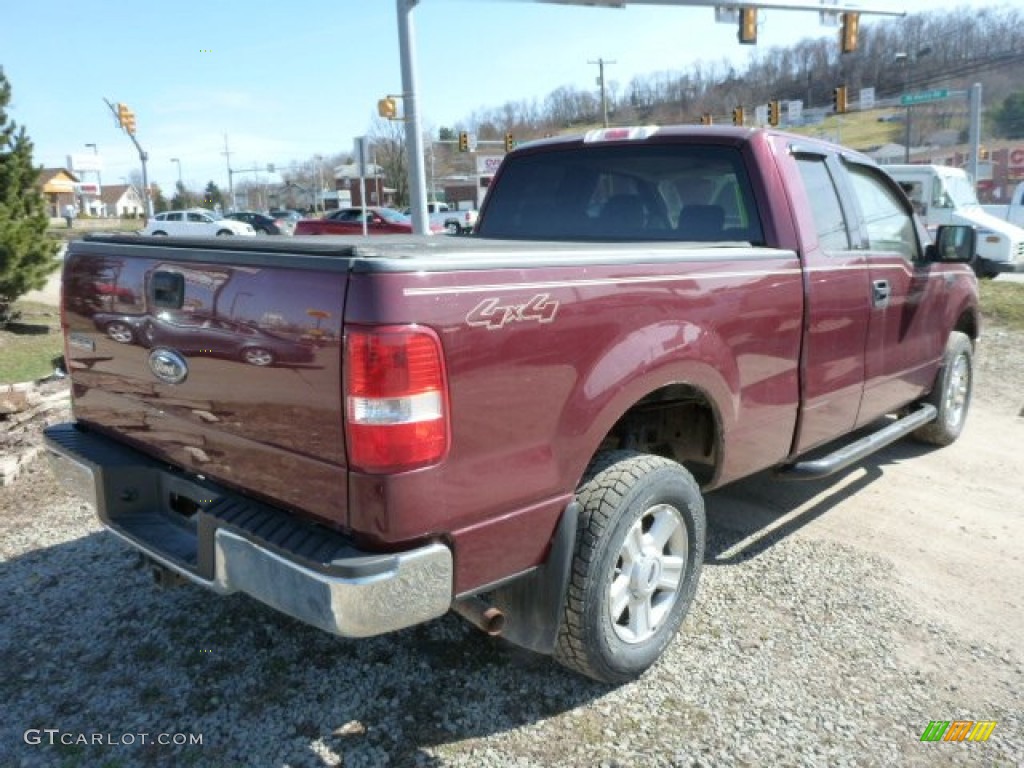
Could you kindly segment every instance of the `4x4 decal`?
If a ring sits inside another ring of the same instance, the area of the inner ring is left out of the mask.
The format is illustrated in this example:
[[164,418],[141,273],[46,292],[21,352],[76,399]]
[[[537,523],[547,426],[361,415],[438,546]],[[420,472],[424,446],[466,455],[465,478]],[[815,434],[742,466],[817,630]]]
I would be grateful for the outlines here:
[[538,294],[523,304],[501,305],[499,298],[489,298],[482,301],[467,314],[466,323],[471,326],[484,327],[490,330],[500,329],[509,323],[535,321],[543,324],[553,322],[560,305],[558,301],[550,299],[549,294]]

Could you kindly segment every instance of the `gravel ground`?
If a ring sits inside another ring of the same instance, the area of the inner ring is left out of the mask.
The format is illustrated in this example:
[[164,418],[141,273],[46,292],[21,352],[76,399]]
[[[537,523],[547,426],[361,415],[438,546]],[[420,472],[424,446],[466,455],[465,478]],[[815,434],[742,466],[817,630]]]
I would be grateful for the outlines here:
[[[484,637],[453,616],[385,637],[355,642],[337,639],[288,619],[241,595],[221,599],[192,586],[160,591],[127,548],[100,529],[90,509],[60,489],[43,463],[37,461],[13,487],[0,489],[0,686],[0,766],[609,766],[919,766],[1024,764],[1024,653],[1020,642],[984,642],[921,610],[897,588],[894,560],[839,541],[783,533],[735,557],[736,531],[711,518],[706,563],[697,599],[680,635],[661,662],[637,683],[613,688],[575,677],[548,660]],[[989,332],[977,370],[987,389],[976,399],[975,409],[1019,409],[1024,375],[1024,333]],[[924,744],[918,740],[930,720],[958,718],[998,721],[988,743]],[[202,745],[155,744],[159,734],[201,736]],[[960,593],[949,595],[950,612],[973,598]],[[1020,493],[1006,491],[1006,508],[1020,510]],[[38,729],[40,744],[25,743],[28,730]]]

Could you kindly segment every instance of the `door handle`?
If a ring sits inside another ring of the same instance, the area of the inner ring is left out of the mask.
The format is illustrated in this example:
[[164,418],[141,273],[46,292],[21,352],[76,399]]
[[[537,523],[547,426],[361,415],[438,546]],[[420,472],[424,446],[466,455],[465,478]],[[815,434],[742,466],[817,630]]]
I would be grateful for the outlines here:
[[874,307],[879,308],[884,308],[888,306],[889,301],[891,294],[891,287],[888,280],[875,280],[872,284],[872,302]]

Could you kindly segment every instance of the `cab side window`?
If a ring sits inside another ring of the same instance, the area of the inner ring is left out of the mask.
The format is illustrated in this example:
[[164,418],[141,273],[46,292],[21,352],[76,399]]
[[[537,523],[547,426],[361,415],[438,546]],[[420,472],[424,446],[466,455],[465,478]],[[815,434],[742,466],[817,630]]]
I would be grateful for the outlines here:
[[848,166],[851,185],[863,218],[864,233],[867,237],[869,250],[894,252],[911,261],[918,251],[918,246],[913,219],[904,206],[900,197],[869,168],[856,165]]
[[797,158],[798,167],[806,189],[821,248],[825,252],[850,251],[850,240],[846,220],[833,179],[822,157],[807,156]]

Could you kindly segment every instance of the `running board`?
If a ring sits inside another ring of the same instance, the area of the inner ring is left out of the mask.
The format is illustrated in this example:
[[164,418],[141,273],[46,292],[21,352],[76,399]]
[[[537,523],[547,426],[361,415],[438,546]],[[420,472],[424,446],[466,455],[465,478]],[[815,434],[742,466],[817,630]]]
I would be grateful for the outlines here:
[[842,447],[823,457],[780,466],[775,470],[781,479],[810,480],[829,476],[858,462],[867,456],[900,439],[937,418],[937,409],[932,404],[923,404],[919,409],[856,441]]

